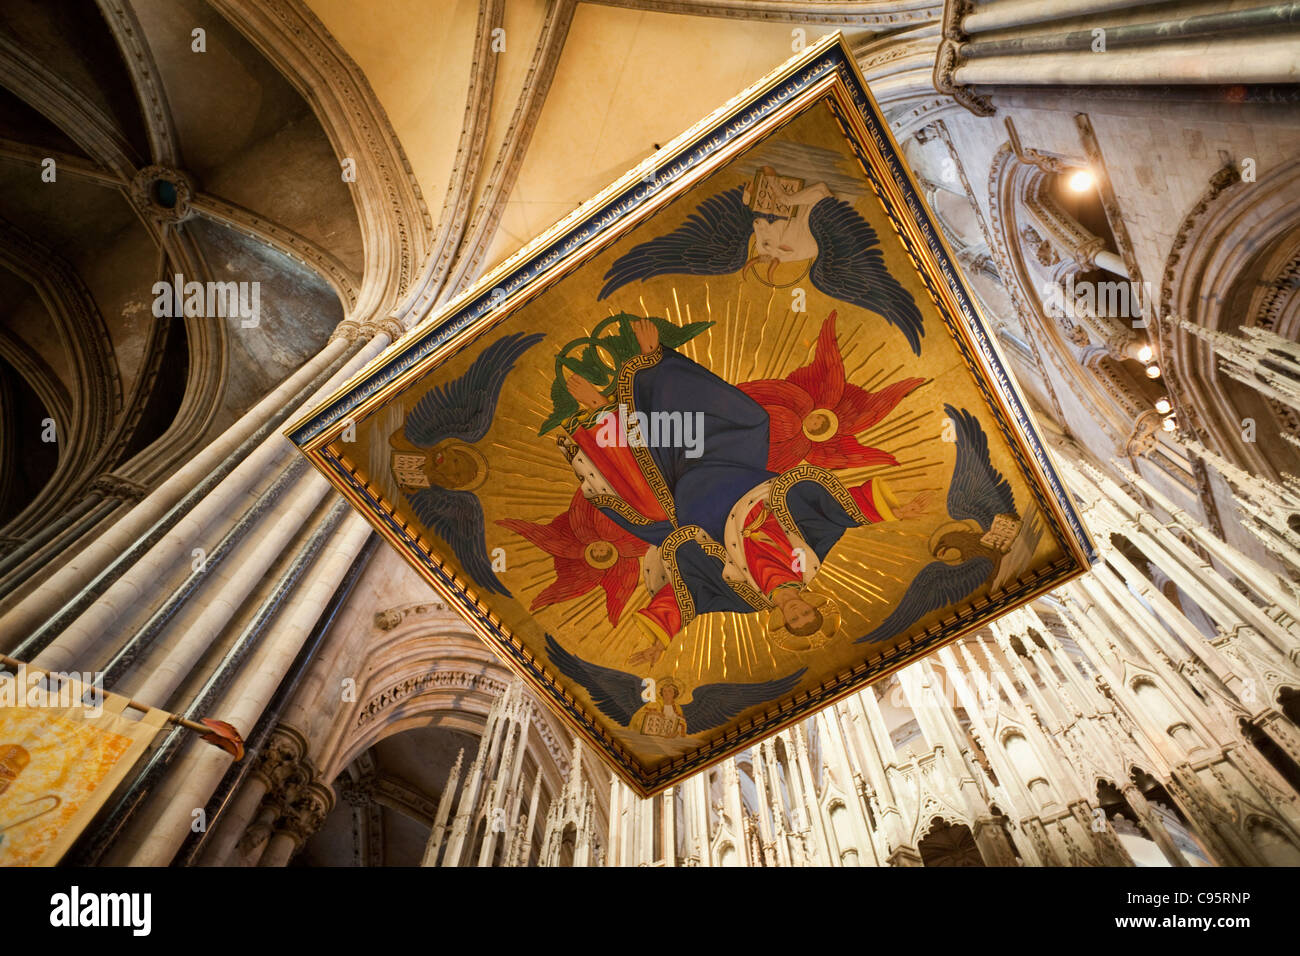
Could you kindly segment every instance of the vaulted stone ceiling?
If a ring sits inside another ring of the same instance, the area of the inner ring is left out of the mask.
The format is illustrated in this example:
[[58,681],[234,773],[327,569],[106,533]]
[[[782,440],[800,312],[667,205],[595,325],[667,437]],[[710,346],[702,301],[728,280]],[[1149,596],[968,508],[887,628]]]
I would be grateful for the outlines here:
[[[0,441],[0,534],[26,535],[44,503],[69,500],[107,473],[150,488],[318,349],[340,319],[406,292],[412,319],[462,288],[655,149],[824,32],[841,28],[858,45],[911,28],[930,37],[940,5],[929,0],[847,4],[833,0],[600,0],[414,0],[377,4],[332,0],[250,5],[240,0],[13,0],[0,11],[0,292],[0,417],[10,438]],[[369,187],[343,181],[341,163],[373,164],[338,114],[349,83],[369,84],[395,135],[418,196],[400,197],[398,269],[387,253],[365,252],[377,213],[362,203]],[[180,273],[188,280],[261,282],[261,317],[256,329],[229,318],[153,319],[153,283]],[[180,189],[170,208],[158,203],[158,181]],[[39,442],[41,422],[56,421],[57,442]],[[311,42],[318,28],[337,44]],[[320,86],[344,75],[338,91]],[[929,76],[928,52],[916,74]]]
[[[575,2],[571,0],[515,0],[481,4],[474,0],[387,3],[376,7],[343,0],[307,0],[312,9],[366,75],[404,147],[427,203],[442,229],[466,230],[468,244],[482,243],[476,269],[491,268],[655,150],[793,55],[796,48],[838,28],[854,43],[934,19],[943,5],[923,0],[848,5],[830,0],[675,0],[644,2]],[[476,51],[480,11],[500,6],[504,34],[488,35],[488,50]]]
[[[837,28],[850,36],[883,106],[918,117],[953,105],[933,98],[930,78],[940,5],[922,0],[863,2],[843,0],[440,0],[372,5],[323,0],[17,0],[0,13],[0,216],[4,224],[0,277],[5,305],[0,324],[0,546],[19,547],[31,538],[47,508],[94,507],[94,522],[154,487],[316,351],[340,320],[387,324],[392,336],[419,320],[631,166],[808,43]],[[154,283],[179,274],[188,280],[261,284],[261,316],[253,329],[232,318],[154,320]],[[104,487],[112,501],[90,501]]]
[[[82,488],[109,471],[148,486],[234,419],[321,346],[344,313],[344,292],[363,268],[359,220],[328,139],[304,97],[225,19],[199,0],[134,0],[130,4],[81,0],[14,0],[0,7],[0,403],[10,439],[0,444],[0,522],[16,535],[40,518],[41,504]],[[259,323],[247,329],[238,318],[153,319],[153,283],[180,273],[187,280],[261,282]],[[181,186],[171,209],[158,201],[157,180]],[[57,442],[41,442],[44,420],[54,419]],[[333,267],[334,287],[321,276]]]
[[[266,41],[279,13],[303,7],[289,0],[259,6],[239,0],[11,0],[0,9],[0,475],[0,532],[19,540],[41,521],[45,503],[70,500],[108,473],[150,489],[320,348],[339,321],[365,311],[356,304],[393,263],[367,246],[365,194],[340,176],[341,163],[372,161],[338,136],[338,114],[294,55],[322,58],[308,34]],[[631,3],[564,0],[423,0],[362,4],[349,0],[306,0],[360,84],[368,83],[385,113],[426,208],[435,266],[424,260],[426,235],[411,235],[412,262],[402,292],[441,301],[519,248],[633,165],[826,32],[841,29],[860,47],[901,30],[932,31],[939,4],[925,0],[850,5],[832,0],[669,0]],[[155,319],[153,285],[178,273],[193,281],[261,282],[259,326],[243,329],[238,318]],[[418,802],[435,799],[448,767],[425,767],[400,746],[366,751],[378,774]],[[379,831],[391,838],[413,811],[386,805]],[[340,845],[355,851],[353,823],[343,812]],[[55,420],[59,440],[41,442],[44,420]]]

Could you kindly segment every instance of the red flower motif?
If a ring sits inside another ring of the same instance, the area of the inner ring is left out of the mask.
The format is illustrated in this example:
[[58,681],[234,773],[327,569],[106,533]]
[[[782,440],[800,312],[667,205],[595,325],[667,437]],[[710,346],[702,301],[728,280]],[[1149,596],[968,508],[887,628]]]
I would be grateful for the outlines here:
[[515,519],[500,519],[497,523],[519,534],[553,557],[556,580],[539,594],[530,606],[531,611],[585,595],[598,585],[605,589],[607,616],[612,626],[616,624],[639,579],[639,558],[649,548],[647,544],[625,531],[595,508],[579,490],[575,494],[569,509],[546,525]]
[[770,420],[769,471],[781,473],[804,461],[830,470],[898,462],[891,453],[862,445],[854,435],[880,422],[905,397],[925,380],[921,378],[904,378],[872,393],[845,381],[845,372],[835,333],[836,313],[832,311],[821,327],[812,363],[796,370],[784,379],[763,379],[741,384],[739,388],[765,408]]

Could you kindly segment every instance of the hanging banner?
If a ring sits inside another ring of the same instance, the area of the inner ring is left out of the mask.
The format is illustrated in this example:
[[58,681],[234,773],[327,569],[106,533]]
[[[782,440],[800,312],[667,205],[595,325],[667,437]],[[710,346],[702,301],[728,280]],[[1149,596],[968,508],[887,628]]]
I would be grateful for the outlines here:
[[310,460],[516,671],[643,797],[669,786],[1085,572],[1094,550],[977,304],[842,36],[824,39],[661,149],[417,327],[286,432]]
[[19,666],[16,673],[0,672],[0,866],[54,866],[73,843],[170,716],[166,711],[128,709],[128,698],[104,692],[90,675],[49,674],[38,669]]

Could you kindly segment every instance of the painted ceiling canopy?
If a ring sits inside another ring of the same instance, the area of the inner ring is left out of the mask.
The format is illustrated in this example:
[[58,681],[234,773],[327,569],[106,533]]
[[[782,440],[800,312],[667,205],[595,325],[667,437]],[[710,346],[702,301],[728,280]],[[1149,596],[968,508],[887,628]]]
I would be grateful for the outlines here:
[[288,433],[318,467],[635,790],[651,794],[1083,572],[1092,547],[885,125],[841,40],[834,36],[815,46],[664,148],[401,340]]

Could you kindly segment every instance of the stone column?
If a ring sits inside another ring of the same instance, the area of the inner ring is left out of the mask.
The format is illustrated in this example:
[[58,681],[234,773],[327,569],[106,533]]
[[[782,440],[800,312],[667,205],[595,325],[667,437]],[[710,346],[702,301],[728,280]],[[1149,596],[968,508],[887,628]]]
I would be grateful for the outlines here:
[[1279,607],[1294,619],[1300,620],[1300,603],[1290,589],[1283,586],[1276,573],[1264,567],[1212,533],[1203,522],[1190,515],[1171,501],[1142,476],[1125,468],[1121,468],[1126,480],[1166,513],[1214,558],[1220,562],[1242,581],[1247,583],[1262,597]]
[[1265,637],[1271,647],[1284,653],[1293,645],[1300,634],[1275,620],[1241,594],[1210,565],[1153,516],[1144,510],[1112,480],[1096,469],[1084,464],[1077,467],[1067,462],[1062,466],[1072,480],[1071,485],[1096,502],[1097,517],[1111,528],[1124,534],[1150,560],[1163,571],[1193,600],[1228,630],[1242,623],[1248,624]]
[[760,847],[767,865],[776,865],[776,838],[774,830],[774,797],[767,778],[766,762],[761,744],[754,747],[751,753],[754,774]]
[[662,830],[662,858],[667,866],[676,867],[675,793],[674,788],[670,787],[658,798],[662,800],[663,809],[662,814],[663,825]]
[[1121,790],[1126,801],[1144,827],[1171,865],[1177,867],[1184,867],[1190,865],[1177,848],[1165,827],[1163,821],[1153,809],[1135,784],[1128,782]]
[[[514,865],[521,866],[530,866],[533,838],[542,786],[543,775],[539,766],[535,777],[529,802],[528,812],[524,823],[524,827]],[[612,837],[612,823],[614,817],[611,811],[611,828],[610,832]]]
[[322,825],[333,804],[333,792],[314,782],[292,801],[280,820],[258,862],[259,867],[273,867],[286,866],[292,857]]
[[[315,563],[310,581],[296,590],[249,663],[222,699],[217,712],[245,734],[251,730],[310,632],[318,616],[370,534],[370,525],[358,515],[350,512]],[[189,832],[192,808],[204,806],[229,765],[229,755],[194,739],[150,801],[151,812],[141,813],[112,853],[115,859],[134,865],[166,865]]]
[[217,827],[198,865],[205,866],[233,866],[232,854],[255,817],[268,789],[268,783],[265,776],[254,771],[244,781],[232,803],[217,822]]
[[[322,351],[267,395],[224,432],[86,547],[0,617],[0,630],[15,634],[29,634],[70,600],[102,570],[150,530],[152,526],[231,455],[306,386],[343,357],[353,347],[347,335],[336,333]],[[378,336],[362,353],[372,357],[387,345],[387,336]],[[287,443],[273,434],[258,448],[281,448]],[[249,479],[262,472],[260,465],[252,465],[242,473]],[[351,361],[345,368],[358,370],[369,358]],[[305,403],[316,401],[315,396],[304,396]],[[329,383],[343,381],[337,375]],[[273,452],[261,452],[263,458]]]
[[735,848],[736,858],[741,866],[749,866],[747,842],[745,838],[743,806],[740,798],[739,773],[733,756],[722,763],[723,803],[726,814],[730,819],[730,826],[726,826],[727,822],[724,817],[724,824]]
[[[1174,631],[1188,651],[1181,651],[1178,644],[1167,638],[1158,626],[1149,631],[1159,647],[1175,661],[1185,659],[1189,651],[1215,675],[1226,687],[1240,695],[1241,679],[1230,663],[1219,651],[1165,594],[1158,588],[1118,549],[1103,548],[1103,556],[1108,563],[1118,570],[1126,587],[1139,596],[1161,615],[1160,620]],[[1116,590],[1112,571],[1097,568],[1097,574],[1104,570],[1103,581],[1113,593],[1123,593]]]
[[[843,794],[847,811],[852,821],[852,829],[860,865],[866,865],[866,855],[870,853],[874,862],[874,847],[860,794],[856,785],[860,778],[849,755],[845,729],[843,725],[844,715],[838,704],[819,712],[816,718],[830,758],[827,772],[832,778],[834,787]],[[838,849],[841,857],[847,847],[840,845]]]
[[464,756],[464,748],[460,748],[456,759],[449,773],[440,798],[430,836],[421,863],[422,867],[435,866],[446,832],[446,824],[452,803],[458,787]]
[[[304,736],[291,728],[279,724],[270,737],[251,774],[245,791],[240,794],[240,802],[245,805],[260,796],[258,803],[237,819],[227,820],[221,834],[221,842],[212,847],[207,858],[217,865],[237,842],[245,857],[261,866],[282,866],[317,831],[335,802],[333,791],[318,780],[317,770],[306,756],[307,745]],[[254,823],[243,830],[239,823],[252,818]]]
[[693,810],[693,833],[695,840],[695,852],[700,866],[712,866],[709,826],[709,810],[708,771],[704,771],[686,780],[688,808]]
[[[214,538],[206,533],[209,527],[244,502],[248,489],[267,477],[283,462],[296,452],[283,436],[273,434],[238,466],[198,505],[178,523],[35,658],[37,665],[52,670],[76,669],[95,648],[112,639],[120,618],[155,592],[159,582],[172,579],[178,569],[192,566],[191,551],[195,546],[210,545]],[[326,394],[385,348],[389,337],[382,332],[338,372],[322,390]],[[292,500],[281,500],[280,507],[295,511]],[[217,604],[213,610],[222,617],[222,605]],[[236,609],[228,606],[223,621]],[[273,511],[269,517],[279,517],[281,513]]]

